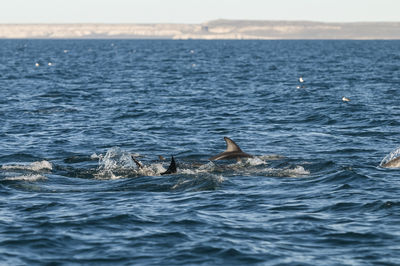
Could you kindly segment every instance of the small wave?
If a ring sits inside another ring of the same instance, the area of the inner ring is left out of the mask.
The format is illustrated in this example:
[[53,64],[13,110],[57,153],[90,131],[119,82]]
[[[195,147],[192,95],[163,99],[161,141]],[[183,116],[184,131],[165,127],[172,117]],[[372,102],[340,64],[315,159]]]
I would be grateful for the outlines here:
[[181,169],[178,169],[178,173],[181,173],[187,175],[194,175],[198,174],[209,173],[215,171],[217,165],[211,161],[207,163],[199,166],[197,168],[191,165],[187,165],[181,164]]
[[37,161],[32,163],[28,165],[23,164],[11,165],[2,165],[1,169],[8,170],[20,170],[33,171],[52,170],[53,168],[51,163],[45,160],[41,161]]
[[47,177],[40,175],[22,175],[20,176],[7,177],[2,180],[13,181],[26,181],[33,182],[43,180],[47,180]]
[[310,173],[309,171],[304,169],[304,167],[300,166],[296,166],[295,168],[289,169],[283,169],[282,172],[283,176],[292,177],[303,177],[309,175]]
[[108,170],[103,170],[105,171],[99,171],[98,173],[94,174],[94,178],[100,180],[114,180],[118,179],[125,178],[125,176],[121,176],[115,175],[112,171]]
[[190,189],[195,191],[206,190],[215,190],[219,185],[225,181],[224,177],[221,175],[216,175],[213,174],[209,175],[202,175],[189,178],[188,177],[179,179],[177,183],[170,188],[173,190],[185,190]]
[[265,156],[261,156],[250,158],[248,158],[230,166],[230,168],[239,174],[252,175],[263,175],[267,176],[288,177],[303,177],[308,175],[311,173],[307,170],[305,170],[303,166],[298,165],[291,167],[279,168],[269,167],[265,167],[268,165],[267,161],[272,159],[273,160],[278,160],[284,158],[283,156],[275,155],[272,157],[269,155]]
[[400,206],[400,202],[396,201],[388,201],[376,200],[378,201],[370,202],[369,202],[363,205],[362,208],[366,210],[373,211],[387,210],[388,209],[397,208]]
[[304,177],[310,175],[310,171],[304,169],[304,168],[305,167],[297,165],[299,166],[294,166],[294,168],[274,168],[268,167],[260,169],[258,168],[250,169],[246,169],[244,170],[244,174],[251,176],[255,175],[271,177]]

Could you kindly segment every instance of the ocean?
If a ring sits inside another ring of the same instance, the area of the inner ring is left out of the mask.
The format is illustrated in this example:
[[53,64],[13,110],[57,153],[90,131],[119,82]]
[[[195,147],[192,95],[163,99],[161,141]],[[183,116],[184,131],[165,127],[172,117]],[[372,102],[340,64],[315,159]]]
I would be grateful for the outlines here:
[[[285,41],[113,40],[0,40],[0,260],[2,265],[329,265],[400,265],[400,169],[383,168],[380,164],[400,153],[400,41],[291,40]],[[225,137],[233,139],[243,151],[255,156],[241,160],[209,161],[210,157],[226,150]],[[177,161],[177,173],[161,175],[169,166],[172,155]],[[132,156],[144,165],[140,169],[133,160]]]

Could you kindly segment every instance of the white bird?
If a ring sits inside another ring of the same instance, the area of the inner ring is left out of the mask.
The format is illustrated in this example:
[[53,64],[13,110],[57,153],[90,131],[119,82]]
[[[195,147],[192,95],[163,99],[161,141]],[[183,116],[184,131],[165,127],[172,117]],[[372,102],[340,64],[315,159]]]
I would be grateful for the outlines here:
[[299,82],[302,83],[305,81],[303,79],[300,75],[299,80]]
[[347,102],[351,101],[350,100],[350,99],[344,96],[342,97],[342,101]]

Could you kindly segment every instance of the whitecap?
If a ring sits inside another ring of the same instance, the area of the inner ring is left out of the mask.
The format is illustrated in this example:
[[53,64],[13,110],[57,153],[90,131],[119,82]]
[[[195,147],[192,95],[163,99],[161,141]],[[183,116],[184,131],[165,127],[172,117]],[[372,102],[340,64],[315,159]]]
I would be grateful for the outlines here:
[[2,180],[15,181],[26,181],[33,182],[43,180],[47,180],[47,177],[40,175],[22,175],[20,176],[7,177]]
[[284,173],[289,177],[303,177],[309,175],[310,173],[309,171],[304,169],[304,167],[300,166],[296,166],[296,167],[291,169],[287,169],[283,170],[283,174]]
[[38,162],[34,162],[30,164],[31,168],[33,171],[48,170],[52,170],[53,168],[51,163],[45,160]]
[[246,165],[255,166],[263,165],[267,164],[266,161],[265,161],[260,157],[255,157],[251,158],[247,158],[247,159],[242,161],[241,163]]
[[10,165],[2,165],[2,167],[1,168],[5,170],[20,170],[35,171],[48,170],[52,170],[53,168],[51,163],[45,160],[41,160],[43,161],[38,161],[31,163],[28,165],[24,164]]
[[94,160],[102,158],[102,156],[100,155],[95,154],[97,153],[93,153],[90,157],[90,159]]
[[310,173],[309,171],[304,169],[304,167],[300,166],[296,166],[293,168],[285,168],[281,169],[273,168],[268,168],[264,169],[264,174],[268,176],[285,177],[304,177],[309,175]]

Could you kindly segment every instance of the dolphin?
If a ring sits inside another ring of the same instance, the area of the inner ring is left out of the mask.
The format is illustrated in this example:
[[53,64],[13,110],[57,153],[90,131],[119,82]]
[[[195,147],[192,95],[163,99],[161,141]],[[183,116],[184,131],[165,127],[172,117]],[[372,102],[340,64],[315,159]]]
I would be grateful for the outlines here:
[[242,151],[240,148],[234,141],[227,137],[224,137],[227,147],[225,151],[217,155],[210,158],[209,159],[210,161],[217,160],[224,160],[237,159],[239,162],[241,158],[252,158],[253,156]]
[[139,169],[142,169],[144,166],[140,161],[136,159],[134,155],[131,154],[131,157],[132,159],[136,164]]
[[[168,168],[165,172],[161,173],[161,175],[172,174],[177,172],[177,168],[175,160],[173,156],[171,156],[171,162]],[[143,169],[144,165],[132,155],[131,156],[131,157],[136,164],[139,169]]]
[[395,158],[381,165],[381,167],[388,168],[400,168],[400,157],[396,157],[398,158]]

